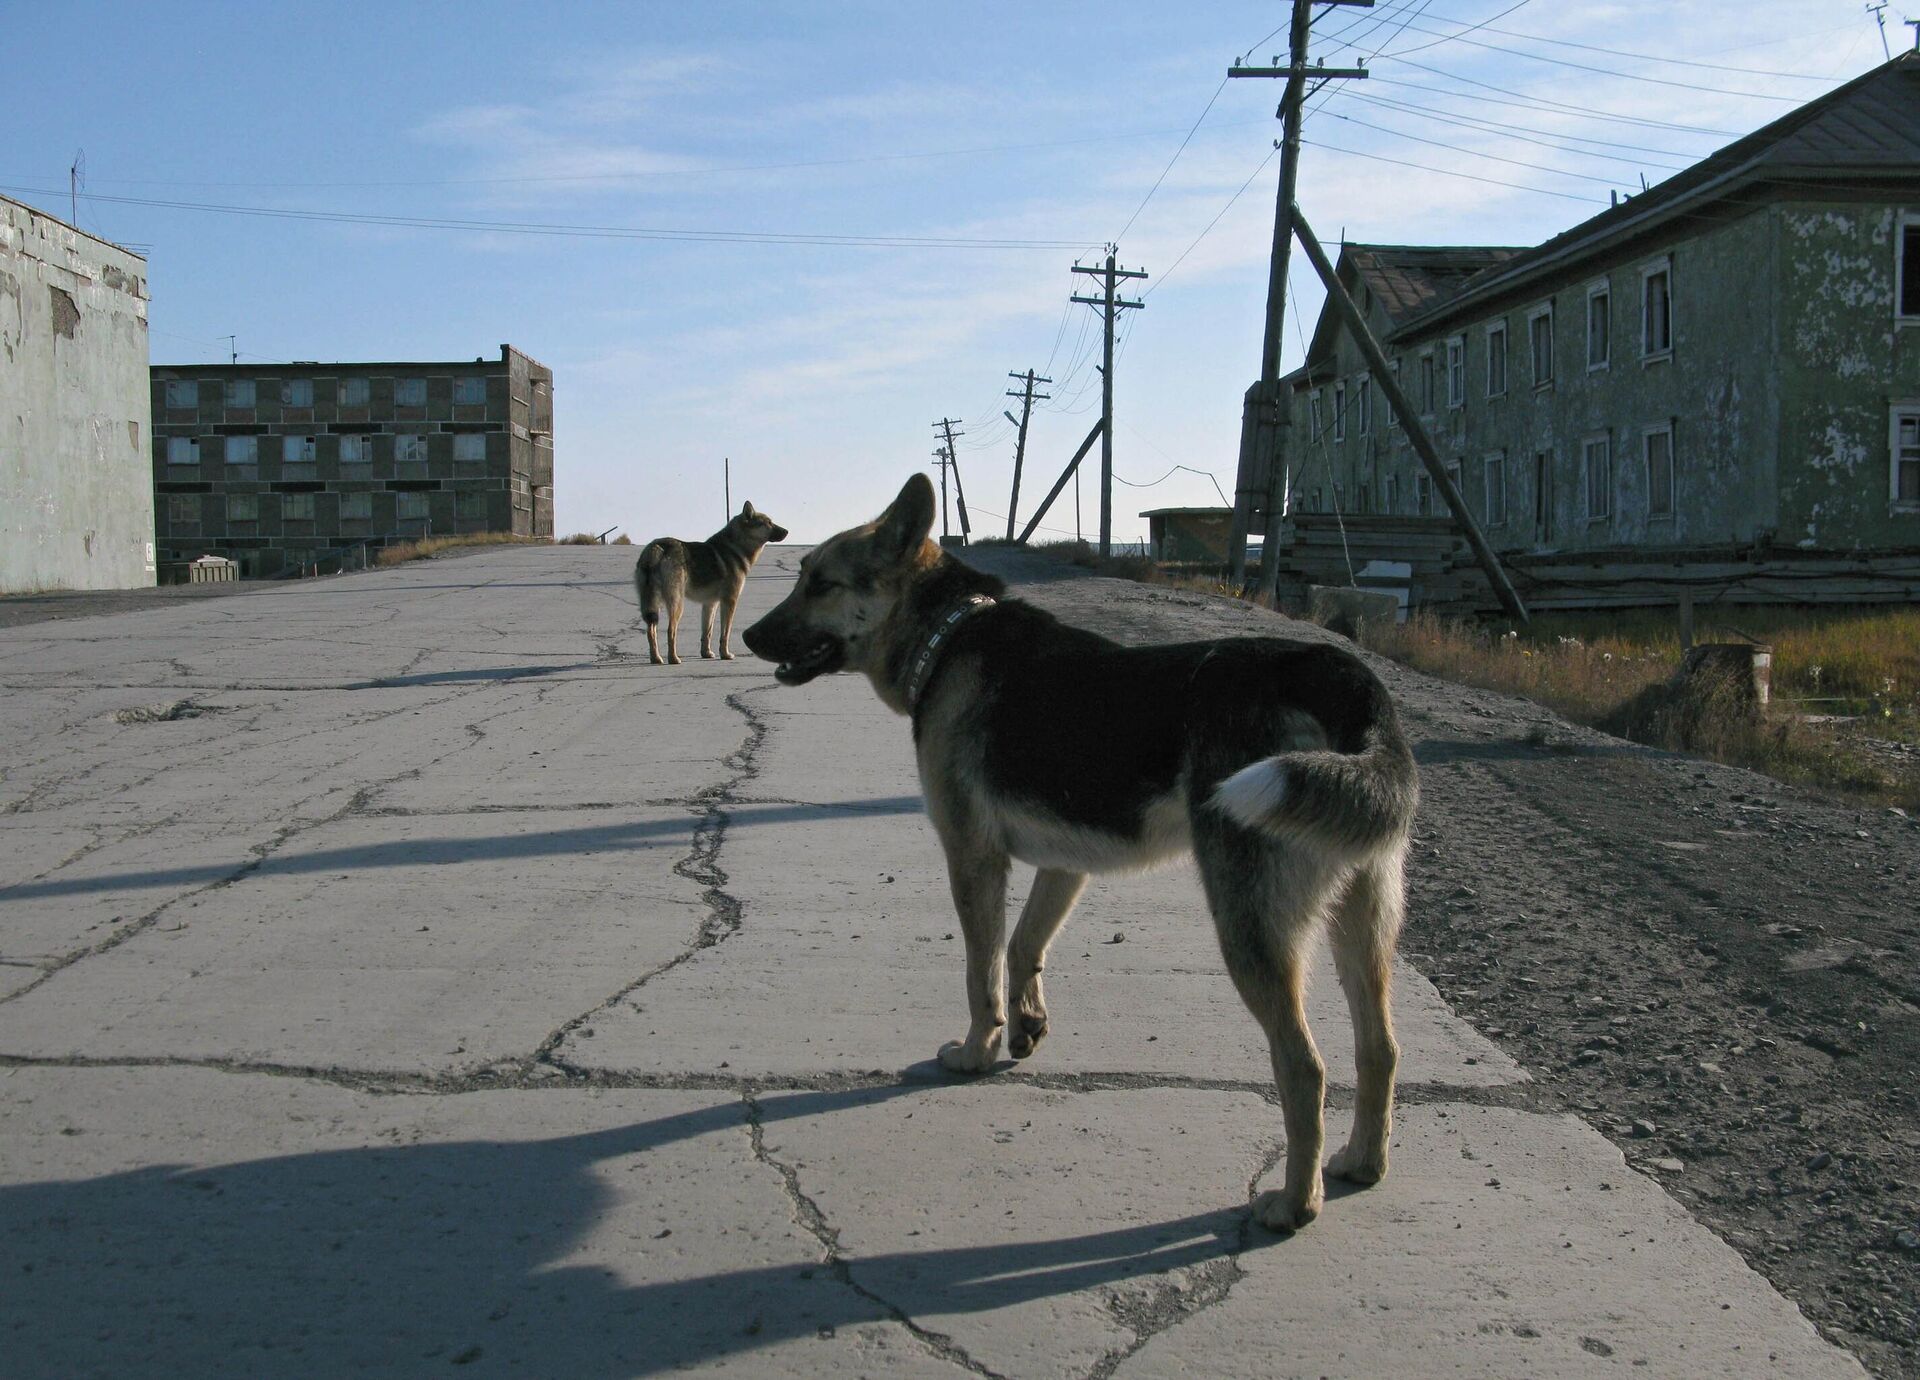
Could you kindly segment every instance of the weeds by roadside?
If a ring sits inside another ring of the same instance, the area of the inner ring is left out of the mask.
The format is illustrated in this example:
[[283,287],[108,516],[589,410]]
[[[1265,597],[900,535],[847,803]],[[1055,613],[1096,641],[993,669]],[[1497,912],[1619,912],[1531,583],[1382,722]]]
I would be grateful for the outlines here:
[[432,556],[446,550],[464,547],[503,544],[550,544],[547,538],[536,538],[503,533],[474,533],[430,538],[387,546],[377,552],[374,563],[382,568]]

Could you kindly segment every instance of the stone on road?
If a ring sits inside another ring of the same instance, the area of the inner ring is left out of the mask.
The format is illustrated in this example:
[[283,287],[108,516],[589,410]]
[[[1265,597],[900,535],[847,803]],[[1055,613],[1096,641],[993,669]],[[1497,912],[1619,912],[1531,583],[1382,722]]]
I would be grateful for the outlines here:
[[[1283,1241],[1250,1224],[1248,1202],[1272,1177],[1281,1132],[1263,1045],[1225,977],[1191,870],[1095,880],[1048,967],[1052,1031],[1034,1059],[970,1082],[941,1075],[931,1056],[964,1028],[961,946],[937,845],[921,810],[908,729],[851,676],[781,691],[753,660],[647,666],[623,549],[514,547],[249,595],[0,629],[0,1243],[0,1351],[8,1377],[301,1374],[643,1376],[681,1368],[741,1375],[1566,1375],[1639,1365],[1650,1375],[1851,1376],[1860,1368],[1602,1137],[1540,1101],[1529,1077],[1404,964],[1396,977],[1404,1098],[1387,1182],[1332,1195],[1318,1223]],[[1329,1144],[1339,1144],[1353,1075],[1344,1004],[1323,964],[1310,1013],[1330,1067]],[[784,593],[800,552],[775,547],[750,582],[741,627]],[[1140,637],[1199,636],[1180,606],[1158,607]],[[186,700],[180,716],[122,722],[117,711]],[[1271,615],[1233,609],[1248,631],[1273,628]]]

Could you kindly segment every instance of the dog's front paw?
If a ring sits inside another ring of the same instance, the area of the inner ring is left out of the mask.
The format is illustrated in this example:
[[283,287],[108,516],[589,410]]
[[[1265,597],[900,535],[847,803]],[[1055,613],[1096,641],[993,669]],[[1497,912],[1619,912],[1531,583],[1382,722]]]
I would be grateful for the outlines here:
[[985,1041],[951,1041],[941,1047],[937,1055],[938,1061],[943,1068],[951,1072],[970,1074],[980,1074],[989,1071],[993,1065],[998,1051],[999,1039],[997,1031],[992,1039]]
[[1258,1196],[1253,1205],[1253,1215],[1265,1228],[1285,1236],[1307,1225],[1318,1216],[1321,1205],[1321,1196],[1316,1185],[1315,1191],[1306,1194],[1290,1190],[1267,1191]]
[[674,654],[669,660],[671,665],[679,665],[683,664],[682,658]]
[[734,660],[735,658],[733,654],[727,650],[723,650],[720,654],[720,659],[727,660]]
[[1376,1151],[1369,1151],[1350,1143],[1331,1157],[1326,1167],[1326,1175],[1359,1185],[1372,1185],[1381,1181],[1387,1174],[1388,1158],[1384,1145]]

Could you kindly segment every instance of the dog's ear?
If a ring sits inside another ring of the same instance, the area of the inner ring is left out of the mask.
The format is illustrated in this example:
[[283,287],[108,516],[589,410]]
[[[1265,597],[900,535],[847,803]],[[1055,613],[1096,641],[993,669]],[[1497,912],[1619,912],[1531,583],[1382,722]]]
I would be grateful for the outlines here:
[[875,544],[885,558],[902,561],[921,546],[930,534],[935,515],[935,496],[931,481],[923,474],[916,473],[908,479],[894,501],[878,520],[874,536]]
[[755,516],[756,512],[750,501],[746,501],[743,505],[740,516],[747,518],[751,518]]

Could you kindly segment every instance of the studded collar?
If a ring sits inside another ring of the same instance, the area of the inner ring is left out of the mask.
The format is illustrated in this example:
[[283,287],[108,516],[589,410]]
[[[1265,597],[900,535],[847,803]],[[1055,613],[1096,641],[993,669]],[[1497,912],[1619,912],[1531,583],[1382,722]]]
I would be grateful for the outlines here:
[[972,616],[994,606],[997,601],[990,596],[974,594],[956,603],[941,617],[913,659],[906,684],[906,702],[909,715],[915,711],[937,665],[942,651],[959,625]]

